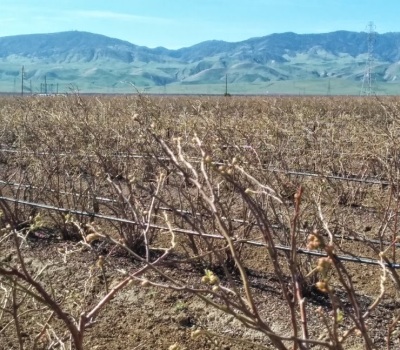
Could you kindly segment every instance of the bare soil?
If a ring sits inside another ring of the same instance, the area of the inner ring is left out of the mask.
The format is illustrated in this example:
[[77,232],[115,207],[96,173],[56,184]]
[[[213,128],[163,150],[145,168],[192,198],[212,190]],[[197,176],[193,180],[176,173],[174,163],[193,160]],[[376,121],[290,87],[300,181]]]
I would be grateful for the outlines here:
[[[231,316],[214,309],[188,293],[153,287],[146,288],[137,284],[133,284],[121,291],[102,311],[95,322],[87,332],[85,338],[85,349],[172,349],[175,343],[179,349],[255,349],[259,348],[243,341],[248,341],[263,344],[265,348],[271,348],[267,338],[254,330],[247,329]],[[110,289],[123,278],[121,271],[129,272],[137,269],[139,264],[120,251],[109,251],[103,246],[95,246],[93,250],[81,249],[79,243],[49,240],[40,235],[28,241],[23,250],[28,266],[35,271],[44,270],[42,276],[43,284],[54,289],[65,306],[70,304],[71,310],[86,310],[95,305],[105,294],[105,283],[103,275],[96,265],[98,254],[106,255],[106,279]],[[276,277],[270,273],[270,265],[262,248],[251,247],[245,251],[249,277],[256,300],[260,307],[260,312],[271,325],[273,330],[282,335],[290,336],[291,332],[285,300],[280,293]],[[364,312],[380,292],[380,268],[363,266],[350,263],[346,265],[350,269],[361,306]],[[368,325],[373,331],[373,340],[378,349],[384,349],[386,342],[385,337],[395,309],[399,306],[389,292],[368,321]],[[328,313],[331,308],[327,297],[312,287],[306,297],[310,334],[317,338],[324,339],[327,335],[316,311],[319,307]],[[183,266],[166,266],[164,271],[181,279],[184,275],[188,285],[197,284],[203,274],[192,267]],[[35,317],[21,317],[21,326],[25,348],[30,348],[39,328],[35,324]],[[14,327],[10,326],[0,334],[0,349],[19,349]],[[355,336],[347,342],[346,349],[363,349],[362,339]],[[221,337],[203,336],[193,339],[192,332],[197,329],[205,329]],[[52,326],[60,338],[67,342],[66,333],[55,320]],[[345,305],[349,305],[344,291],[337,291]],[[0,321],[0,330],[10,321],[4,317]],[[345,310],[341,330],[345,331],[347,323]],[[42,349],[48,348],[48,339],[43,336]],[[395,338],[392,344],[399,344],[399,340]],[[1,252],[1,257],[6,256],[8,252]]]

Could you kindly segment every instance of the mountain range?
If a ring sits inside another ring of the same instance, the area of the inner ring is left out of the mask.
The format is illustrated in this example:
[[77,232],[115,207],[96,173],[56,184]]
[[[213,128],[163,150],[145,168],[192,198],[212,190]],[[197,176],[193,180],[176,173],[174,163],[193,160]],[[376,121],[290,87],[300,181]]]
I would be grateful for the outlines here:
[[47,92],[64,91],[72,86],[84,92],[126,92],[135,89],[161,93],[201,92],[206,93],[223,92],[227,84],[233,92],[246,93],[286,92],[291,93],[323,93],[338,89],[343,93],[358,93],[369,66],[372,71],[374,84],[380,92],[396,93],[400,86],[400,33],[371,34],[363,32],[340,31],[322,34],[306,34],[284,33],[249,39],[242,42],[206,41],[190,47],[172,50],[161,47],[150,48],[97,34],[75,31],[61,33],[20,35],[0,38],[0,92],[18,92],[21,87],[23,65],[24,77],[23,82],[25,92]]

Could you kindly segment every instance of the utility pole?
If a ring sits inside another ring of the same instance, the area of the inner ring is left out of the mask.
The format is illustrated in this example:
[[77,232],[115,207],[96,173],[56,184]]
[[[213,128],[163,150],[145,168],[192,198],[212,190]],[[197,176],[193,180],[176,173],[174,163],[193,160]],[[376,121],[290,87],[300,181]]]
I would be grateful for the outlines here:
[[330,96],[331,94],[331,81],[329,78],[328,82],[327,95]]
[[224,96],[230,96],[230,94],[228,92],[228,76],[226,73],[225,80],[225,92]]
[[24,94],[24,66],[22,66],[21,75],[21,96],[25,95]]
[[375,39],[376,34],[374,22],[370,21],[367,26],[368,34],[368,47],[367,60],[364,74],[362,84],[360,95],[370,96],[374,94],[373,85],[373,55]]

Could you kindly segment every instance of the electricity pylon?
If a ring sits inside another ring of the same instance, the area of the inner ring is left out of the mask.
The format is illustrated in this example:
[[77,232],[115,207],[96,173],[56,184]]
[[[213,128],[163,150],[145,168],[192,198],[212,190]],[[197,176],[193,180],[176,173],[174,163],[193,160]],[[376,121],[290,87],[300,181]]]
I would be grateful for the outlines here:
[[360,95],[364,95],[369,96],[374,95],[373,82],[373,66],[374,60],[373,55],[375,39],[376,34],[374,22],[370,21],[367,26],[368,34],[368,49],[366,66],[365,68]]

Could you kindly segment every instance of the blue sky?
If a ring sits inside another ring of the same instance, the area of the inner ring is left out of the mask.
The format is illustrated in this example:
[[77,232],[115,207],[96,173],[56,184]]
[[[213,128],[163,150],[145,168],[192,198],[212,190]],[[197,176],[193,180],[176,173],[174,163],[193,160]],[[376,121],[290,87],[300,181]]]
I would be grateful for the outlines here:
[[0,37],[4,36],[37,33],[47,33],[72,30],[87,31],[125,40],[135,44],[151,47],[162,46],[173,49],[192,45],[207,40],[215,39],[229,41],[238,41],[270,34],[292,31],[298,33],[320,33],[341,30],[364,31],[369,21],[374,21],[378,32],[400,31],[400,22],[398,18],[400,11],[400,0],[394,0],[259,0],[94,0],[0,0]]

